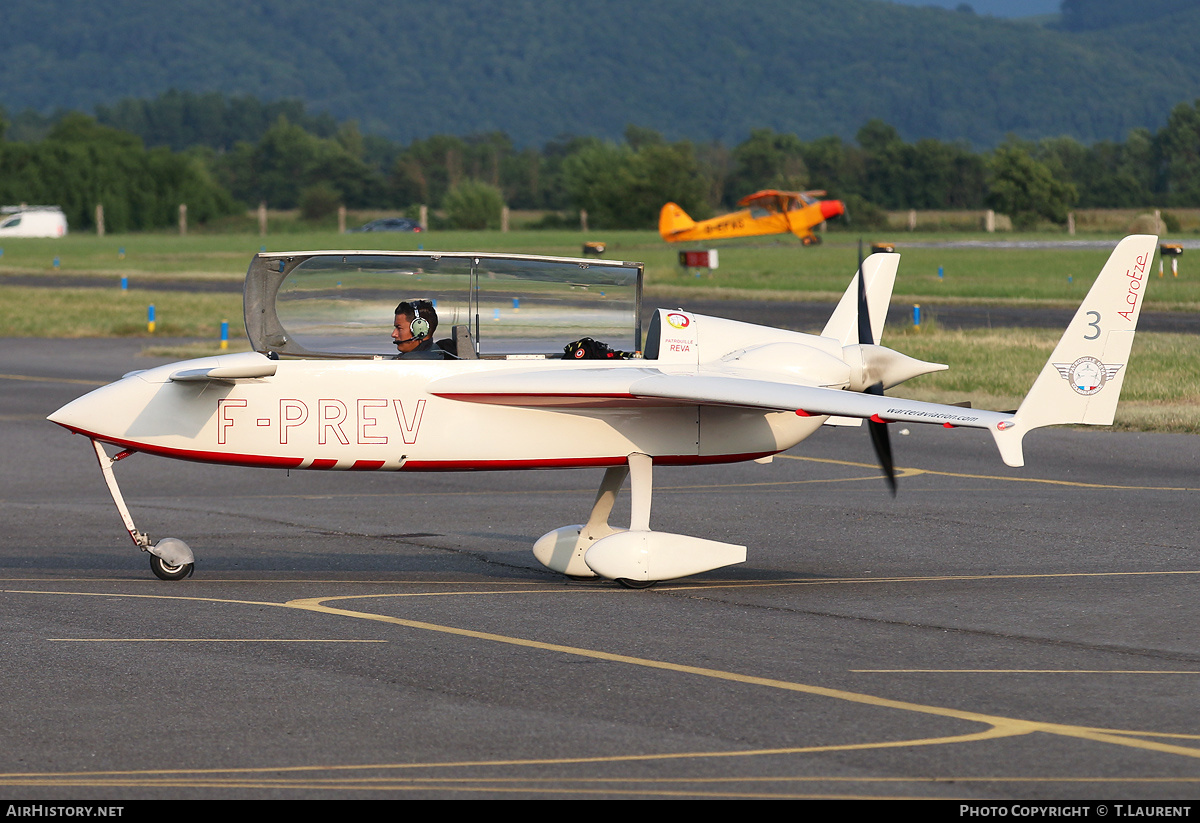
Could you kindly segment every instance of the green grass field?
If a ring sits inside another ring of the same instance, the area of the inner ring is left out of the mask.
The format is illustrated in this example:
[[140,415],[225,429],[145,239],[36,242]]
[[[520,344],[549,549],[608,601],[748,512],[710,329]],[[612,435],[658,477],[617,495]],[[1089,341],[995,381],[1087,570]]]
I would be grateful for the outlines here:
[[[720,267],[713,273],[683,270],[676,264],[679,247],[667,245],[653,231],[563,231],[483,232],[447,231],[416,234],[338,234],[334,232],[291,233],[262,237],[243,234],[178,236],[169,234],[112,235],[102,238],[84,234],[44,240],[9,240],[0,243],[0,274],[130,277],[242,279],[252,256],[259,251],[347,249],[503,251],[578,257],[585,239],[607,242],[606,258],[645,262],[647,290],[714,289],[727,293],[748,292],[766,299],[823,299],[841,295],[857,262],[857,235],[829,232],[823,245],[804,249],[794,237],[729,242],[720,246]],[[925,244],[947,241],[980,240],[1064,240],[1063,234],[902,234],[863,236],[865,245],[878,240],[895,242],[902,258],[894,295],[906,301],[1026,303],[1067,306],[1078,303],[1108,256],[1104,249],[929,248]],[[1155,279],[1147,293],[1147,306],[1157,310],[1200,310],[1200,268],[1189,278],[1190,257],[1183,257],[1183,277]]]
[[[64,337],[143,336],[151,347],[153,337],[196,337],[214,342],[178,354],[183,357],[215,352],[221,320],[229,320],[232,346],[245,348],[240,295],[119,289],[119,278],[212,278],[239,282],[252,256],[264,247],[269,251],[326,249],[477,250],[579,256],[584,238],[608,243],[607,258],[645,262],[647,294],[694,290],[709,297],[834,300],[843,292],[857,264],[857,236],[831,232],[820,247],[803,248],[792,238],[720,246],[720,267],[714,273],[682,271],[676,264],[678,248],[664,244],[655,232],[528,232],[434,232],[415,235],[311,233],[273,236],[148,234],[104,237],[73,235],[57,240],[10,240],[0,243],[0,284],[4,274],[47,275],[47,287],[6,285],[0,288],[0,336]],[[894,294],[898,303],[918,302],[933,316],[939,303],[981,303],[1074,307],[1082,298],[1109,255],[1104,249],[949,248],[905,247],[903,236],[864,236],[864,242],[895,241],[902,257]],[[915,357],[950,364],[951,371],[919,378],[893,390],[895,394],[947,403],[970,399],[979,407],[1013,409],[1030,385],[1060,333],[1020,329],[941,331],[929,322],[922,329],[888,328],[884,343]],[[1193,336],[1141,333],[1136,340],[1118,418],[1118,427],[1200,433],[1200,353]],[[1144,305],[1155,310],[1195,311],[1200,308],[1200,261],[1192,273],[1189,256],[1183,256],[1180,278],[1152,276]],[[50,285],[55,274],[108,278],[110,288],[63,288]],[[909,242],[924,244],[940,240],[997,239],[998,235],[921,234]],[[1002,239],[1060,240],[1063,235],[1005,235]],[[147,332],[147,304],[156,305],[156,334]]]

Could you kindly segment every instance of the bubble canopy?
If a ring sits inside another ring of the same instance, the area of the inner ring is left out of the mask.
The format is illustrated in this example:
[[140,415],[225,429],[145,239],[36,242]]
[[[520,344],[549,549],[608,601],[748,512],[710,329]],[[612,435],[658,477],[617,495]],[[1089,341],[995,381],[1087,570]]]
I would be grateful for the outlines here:
[[439,318],[434,338],[454,337],[466,329],[478,358],[524,355],[560,356],[565,344],[586,336],[602,340],[617,350],[641,349],[640,302],[643,268],[641,263],[518,255],[456,252],[319,251],[258,254],[251,262],[245,283],[244,308],[247,333],[256,352],[303,357],[365,358],[396,354],[391,337],[395,308],[400,301],[430,300]]

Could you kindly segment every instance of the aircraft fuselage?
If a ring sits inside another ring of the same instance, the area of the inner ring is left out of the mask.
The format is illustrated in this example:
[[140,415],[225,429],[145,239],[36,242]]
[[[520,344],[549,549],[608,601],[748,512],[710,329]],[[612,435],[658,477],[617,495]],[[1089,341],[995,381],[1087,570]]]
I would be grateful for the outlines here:
[[[554,399],[544,398],[504,401],[448,398],[429,391],[430,384],[443,377],[515,368],[507,361],[360,361],[280,360],[274,376],[252,380],[176,382],[169,377],[191,364],[178,363],[137,373],[92,392],[57,411],[51,419],[71,430],[122,448],[174,458],[221,464],[295,469],[440,471],[607,466],[623,464],[632,451],[650,455],[656,463],[682,465],[755,459],[789,448],[815,431],[825,418],[801,418],[792,413],[668,403],[635,403],[631,398]],[[541,361],[540,368],[568,371],[589,365],[562,361]],[[639,360],[604,367],[639,369]],[[532,362],[522,361],[519,370],[529,372]]]

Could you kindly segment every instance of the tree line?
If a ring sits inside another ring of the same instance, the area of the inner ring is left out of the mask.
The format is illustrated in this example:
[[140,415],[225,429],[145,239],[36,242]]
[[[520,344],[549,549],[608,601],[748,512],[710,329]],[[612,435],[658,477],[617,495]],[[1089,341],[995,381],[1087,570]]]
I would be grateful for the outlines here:
[[96,206],[103,203],[106,229],[118,232],[142,230],[170,225],[177,219],[179,205],[186,202],[192,219],[200,222],[236,212],[241,207],[225,188],[213,179],[210,168],[199,157],[162,147],[146,149],[139,136],[101,125],[92,118],[79,113],[66,113],[37,142],[16,142],[3,140],[5,121],[0,113],[0,202],[10,206],[22,203],[61,206],[72,229],[94,227]]
[[517,146],[502,132],[463,136],[439,135],[402,144],[360,132],[355,122],[337,124],[327,115],[309,115],[299,101],[264,103],[253,98],[171,92],[154,99],[98,108],[96,118],[72,111],[46,117],[27,112],[9,120],[0,111],[0,201],[62,204],[73,226],[90,227],[96,202],[104,202],[107,227],[118,232],[172,225],[178,204],[186,201],[190,219],[201,222],[266,202],[271,208],[297,208],[314,218],[340,206],[363,210],[445,209],[450,226],[481,227],[499,220],[499,206],[548,212],[544,227],[576,225],[582,208],[595,228],[650,228],[663,204],[671,199],[698,218],[734,208],[738,199],[759,189],[820,190],[847,202],[857,228],[882,219],[882,210],[993,208],[1012,217],[1018,227],[1065,220],[1071,208],[1200,207],[1200,101],[1177,104],[1160,130],[1136,129],[1123,142],[1103,141],[1088,146],[1068,136],[1029,141],[1010,138],[992,150],[976,151],[964,142],[902,139],[896,128],[878,119],[864,124],[852,141],[833,136],[806,141],[787,133],[759,128],[737,146],[669,140],[652,130],[630,124],[620,142],[567,134],[538,148]]

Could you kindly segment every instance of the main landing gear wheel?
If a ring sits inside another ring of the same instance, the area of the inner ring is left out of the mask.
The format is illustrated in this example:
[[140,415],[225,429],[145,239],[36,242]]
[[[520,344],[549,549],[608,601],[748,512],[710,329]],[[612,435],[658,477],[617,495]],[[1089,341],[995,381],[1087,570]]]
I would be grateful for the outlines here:
[[153,573],[159,578],[166,581],[172,581],[181,580],[191,575],[194,570],[194,564],[190,563],[177,565],[172,565],[155,555],[150,555],[150,565]]
[[651,588],[659,581],[649,580],[637,580],[626,578],[617,578],[616,582],[624,588],[638,590]]

